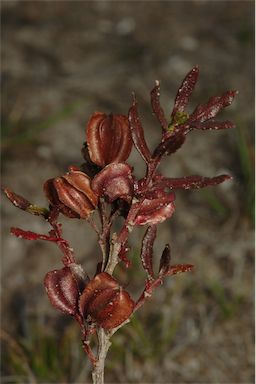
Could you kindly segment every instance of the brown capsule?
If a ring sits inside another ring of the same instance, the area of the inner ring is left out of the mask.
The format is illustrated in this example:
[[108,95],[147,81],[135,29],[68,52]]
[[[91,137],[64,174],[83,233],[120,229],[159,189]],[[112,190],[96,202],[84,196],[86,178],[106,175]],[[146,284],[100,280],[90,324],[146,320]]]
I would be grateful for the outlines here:
[[130,154],[132,146],[132,141],[128,119],[125,115],[115,114],[106,115],[106,114],[99,112],[95,112],[91,117],[87,125],[86,132],[88,149],[91,161],[101,167],[114,162],[121,162],[126,161]]
[[118,283],[112,276],[105,272],[96,275],[96,277],[92,280],[91,280],[85,288],[79,300],[79,304],[80,312],[85,319],[89,319],[105,329],[112,329],[118,326],[128,319],[132,313],[134,308],[134,302],[129,295]]
[[96,207],[98,199],[97,195],[92,191],[90,178],[84,173],[80,171],[71,169],[70,172],[66,173],[64,176],[48,180],[44,183],[44,190],[47,197],[52,206],[58,206],[61,212],[65,215],[71,218],[79,218],[86,219]]
[[56,309],[61,310],[64,314],[75,315],[77,312],[77,303],[79,295],[78,285],[69,267],[64,267],[63,269],[51,271],[47,273],[44,280],[44,284],[46,291],[51,303]]
[[119,198],[120,198],[129,202],[131,201],[133,194],[134,186],[133,188],[134,182],[132,174],[132,170],[130,166],[124,163],[112,163],[107,166],[100,172],[95,176],[92,182],[92,188],[98,196],[106,196],[106,197],[110,203]]

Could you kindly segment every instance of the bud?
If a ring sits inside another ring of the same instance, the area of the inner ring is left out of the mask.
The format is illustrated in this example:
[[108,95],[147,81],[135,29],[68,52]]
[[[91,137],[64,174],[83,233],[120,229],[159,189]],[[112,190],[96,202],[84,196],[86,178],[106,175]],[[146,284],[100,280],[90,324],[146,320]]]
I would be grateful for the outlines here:
[[95,112],[91,117],[87,125],[86,134],[89,153],[92,162],[103,168],[105,165],[115,162],[123,162],[128,158],[132,147],[132,141],[128,119],[125,115],[114,114],[107,115],[100,112]]
[[132,168],[128,165],[124,163],[112,163],[107,166],[100,172],[96,175],[92,182],[92,188],[95,193],[99,196],[106,196],[106,197],[110,203],[119,198],[130,202],[133,194],[133,185],[134,183],[132,175]]
[[131,316],[134,308],[134,302],[129,295],[118,283],[112,276],[105,272],[99,274],[92,280],[88,283],[79,299],[79,305],[80,311],[85,320],[95,322],[104,329],[113,329],[121,324]]
[[174,212],[175,208],[173,201],[176,199],[174,193],[166,193],[165,197],[161,197],[152,199],[145,198],[143,202],[137,215],[134,221],[134,225],[153,225],[158,224],[162,222],[171,217]]
[[86,219],[96,207],[98,198],[91,188],[90,179],[86,174],[80,171],[71,169],[70,171],[63,176],[46,181],[44,185],[44,191],[48,199],[52,206],[58,206],[62,213],[70,218],[79,218]]

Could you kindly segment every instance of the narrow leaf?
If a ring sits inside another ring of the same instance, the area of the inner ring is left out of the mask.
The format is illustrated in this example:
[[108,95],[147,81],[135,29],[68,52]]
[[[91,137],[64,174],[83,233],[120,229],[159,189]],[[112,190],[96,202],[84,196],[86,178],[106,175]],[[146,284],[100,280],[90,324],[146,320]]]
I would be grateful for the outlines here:
[[173,110],[171,116],[173,119],[177,112],[183,112],[187,105],[191,94],[194,88],[198,78],[199,72],[199,67],[195,66],[186,76],[183,81],[181,86],[178,91],[176,96]]
[[128,114],[128,116],[130,124],[131,133],[134,145],[145,161],[148,164],[151,158],[151,154],[149,149],[146,143],[142,126],[139,118],[136,99],[134,95],[133,98],[133,102]]
[[156,236],[157,228],[156,230],[156,225],[151,225],[153,226],[149,226],[144,236],[142,243],[141,256],[142,264],[145,270],[147,271],[149,278],[154,278],[153,265],[153,246]]
[[233,122],[229,121],[220,122],[213,119],[207,121],[202,123],[195,121],[196,122],[191,122],[190,126],[193,128],[203,130],[217,130],[233,128],[235,127],[235,124]]
[[168,270],[166,271],[165,276],[171,276],[180,273],[185,272],[189,272],[193,270],[194,266],[190,264],[180,264],[176,265],[170,266]]
[[224,95],[211,97],[207,103],[199,105],[190,116],[188,120],[188,122],[198,121],[201,122],[214,118],[218,113],[220,110],[230,105],[232,102],[235,96],[238,92],[236,91],[228,91],[223,94]]
[[28,200],[21,196],[13,192],[10,188],[7,187],[2,189],[8,199],[10,200],[13,205],[31,214],[35,215],[40,216],[40,215],[46,217],[49,213],[48,209],[36,206],[36,205],[30,203]]
[[12,235],[17,236],[15,237],[22,238],[28,240],[43,240],[50,241],[58,243],[66,243],[66,240],[63,239],[58,237],[51,236],[40,234],[30,231],[26,231],[19,228],[16,228],[12,227],[10,231]]
[[157,181],[157,185],[160,187],[160,186],[173,189],[194,189],[217,185],[227,180],[232,179],[232,177],[228,175],[220,175],[212,178],[199,176],[195,175],[196,176],[190,176],[179,178],[161,178],[163,179]]
[[155,85],[155,86],[151,92],[151,104],[153,112],[157,118],[161,126],[163,131],[167,131],[168,127],[168,123],[165,117],[164,111],[163,110],[160,104],[160,88],[159,81],[156,80]]
[[12,203],[15,206],[21,209],[26,211],[27,209],[31,204],[28,200],[21,196],[13,192],[10,188],[6,187],[7,188],[2,188],[2,189],[6,196]]
[[167,243],[162,253],[161,260],[160,258],[159,271],[159,276],[161,276],[165,275],[168,271],[170,267],[171,255],[170,251],[170,247]]

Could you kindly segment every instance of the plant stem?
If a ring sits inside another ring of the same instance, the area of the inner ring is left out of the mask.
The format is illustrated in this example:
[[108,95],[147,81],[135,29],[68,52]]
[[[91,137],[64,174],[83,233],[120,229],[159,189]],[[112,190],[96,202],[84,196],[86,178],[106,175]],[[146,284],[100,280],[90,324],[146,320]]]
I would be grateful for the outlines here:
[[98,345],[97,362],[96,362],[94,367],[92,373],[93,384],[104,384],[104,371],[105,361],[108,350],[111,345],[111,342],[109,341],[110,337],[110,335],[106,334],[106,333],[103,328],[100,327],[97,332],[98,340]]

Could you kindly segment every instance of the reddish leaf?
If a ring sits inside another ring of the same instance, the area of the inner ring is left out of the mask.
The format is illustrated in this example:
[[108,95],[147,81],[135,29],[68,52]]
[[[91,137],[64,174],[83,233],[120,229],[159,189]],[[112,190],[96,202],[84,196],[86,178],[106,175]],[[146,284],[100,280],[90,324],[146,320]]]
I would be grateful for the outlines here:
[[172,193],[165,193],[165,196],[159,198],[151,199],[145,199],[141,205],[140,209],[134,221],[134,225],[153,225],[158,224],[162,222],[171,217],[174,212],[175,208],[173,201],[175,200],[175,195]]
[[179,112],[177,113],[183,112],[187,105],[191,94],[194,88],[198,78],[199,72],[199,67],[195,66],[186,76],[182,83],[182,84],[177,93],[175,101],[173,110],[171,116],[173,118],[174,118],[177,112]]
[[214,186],[232,178],[231,176],[227,175],[220,175],[212,178],[199,176],[195,175],[196,176],[190,176],[179,178],[162,178],[157,181],[156,184],[158,187],[174,189],[188,189],[186,190],[201,188],[209,186]]
[[202,123],[196,121],[191,123],[190,126],[193,128],[203,130],[217,130],[233,128],[235,127],[235,124],[233,122],[229,121],[220,122],[213,119],[210,120]]
[[2,189],[6,196],[12,203],[15,206],[21,209],[26,211],[27,209],[31,204],[28,200],[19,195],[15,193],[10,189],[6,187],[7,188],[2,188]]
[[133,96],[133,102],[128,114],[128,116],[130,124],[131,133],[134,145],[145,161],[148,164],[151,158],[151,154],[149,149],[146,143],[142,126],[139,118],[135,96]]
[[171,134],[171,136],[167,138],[157,146],[153,154],[153,158],[161,157],[164,155],[169,155],[175,152],[184,144],[185,140],[185,134],[181,131],[175,131],[175,132]]
[[170,247],[167,243],[162,253],[161,260],[160,258],[159,271],[159,276],[161,276],[165,275],[168,271],[170,267],[171,255],[170,251]]
[[122,260],[126,268],[127,268],[131,266],[131,262],[128,258],[127,255],[130,249],[127,245],[127,241],[126,243],[122,245],[121,249],[118,255],[119,259]]
[[165,276],[170,276],[183,272],[188,272],[193,270],[194,266],[190,264],[180,264],[176,265],[170,266],[168,270],[166,271]]
[[7,188],[2,188],[2,189],[6,196],[11,202],[13,205],[31,214],[39,216],[43,216],[46,217],[49,211],[45,208],[39,207],[30,203],[28,200],[21,196],[15,193],[10,189],[6,187]]
[[156,236],[157,229],[155,224],[151,226],[149,226],[145,234],[142,242],[141,255],[142,264],[145,270],[147,271],[149,278],[153,279],[154,278],[153,265],[153,246]]
[[63,239],[58,237],[45,235],[41,234],[38,234],[31,231],[26,231],[19,228],[16,228],[12,227],[10,231],[12,235],[17,236],[15,237],[22,238],[28,240],[44,240],[59,243],[67,243],[66,240]]
[[165,117],[164,112],[160,104],[160,88],[159,81],[155,81],[155,86],[151,92],[151,103],[152,109],[160,124],[164,132],[165,131],[168,129],[168,123]]
[[78,305],[77,304],[79,293],[77,283],[69,267],[65,267],[59,270],[55,270],[47,273],[44,280],[44,284],[46,289],[47,294],[50,300],[52,305],[57,309],[61,311],[66,314],[75,315],[77,312]]
[[210,119],[214,118],[218,113],[220,110],[230,105],[232,102],[234,98],[237,93],[237,91],[228,91],[223,94],[224,95],[211,97],[207,103],[205,104],[199,105],[190,116],[188,120],[188,122],[192,122],[196,121],[203,122]]

